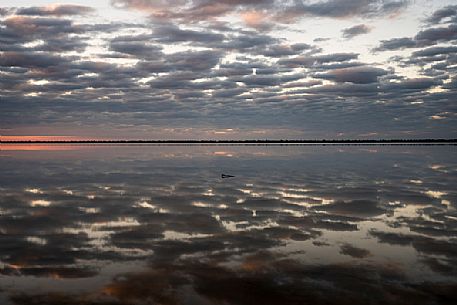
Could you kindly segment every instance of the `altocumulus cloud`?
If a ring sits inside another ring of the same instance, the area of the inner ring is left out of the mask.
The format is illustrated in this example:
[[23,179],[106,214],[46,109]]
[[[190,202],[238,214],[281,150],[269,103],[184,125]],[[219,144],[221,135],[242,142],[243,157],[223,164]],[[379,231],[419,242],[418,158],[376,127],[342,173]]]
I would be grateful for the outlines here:
[[[456,131],[455,100],[457,17],[455,5],[434,4],[434,11],[424,13],[422,19],[414,20],[419,26],[406,34],[377,36],[383,25],[395,23],[402,18],[416,18],[423,9],[415,2],[397,0],[315,1],[236,1],[176,0],[146,1],[112,0],[105,3],[107,9],[71,4],[5,6],[0,8],[0,52],[1,98],[0,127],[7,133],[25,133],[29,130],[45,134],[58,128],[66,134],[115,137],[148,138],[152,131],[158,132],[172,126],[190,130],[186,136],[207,134],[208,130],[237,128],[239,137],[257,137],[254,131],[282,137],[297,135],[301,137],[356,137],[374,132],[385,137],[401,137],[405,134],[420,137],[448,137]],[[315,27],[316,22],[330,31],[326,34]],[[429,120],[438,114],[441,120]],[[364,39],[352,39],[362,34]],[[230,133],[217,135],[231,137]]]

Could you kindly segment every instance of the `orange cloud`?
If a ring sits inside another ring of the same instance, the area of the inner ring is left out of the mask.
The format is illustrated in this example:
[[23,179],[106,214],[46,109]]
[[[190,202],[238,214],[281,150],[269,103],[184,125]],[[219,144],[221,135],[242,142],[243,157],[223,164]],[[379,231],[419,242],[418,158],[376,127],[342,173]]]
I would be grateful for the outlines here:
[[257,11],[247,11],[249,12],[245,12],[241,13],[241,17],[245,23],[247,25],[254,28],[263,28],[268,25],[267,24],[266,22],[268,17],[265,13]]

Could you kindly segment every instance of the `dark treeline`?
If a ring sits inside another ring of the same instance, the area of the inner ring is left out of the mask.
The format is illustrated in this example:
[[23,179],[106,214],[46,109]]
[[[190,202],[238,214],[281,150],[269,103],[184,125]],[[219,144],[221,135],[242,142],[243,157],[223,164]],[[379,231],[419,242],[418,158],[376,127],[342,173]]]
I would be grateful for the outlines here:
[[264,140],[259,139],[255,140],[54,140],[50,141],[42,140],[0,140],[0,143],[23,144],[398,144],[457,144],[457,139],[373,139],[369,140],[361,139],[345,139],[341,140],[331,139],[310,140],[300,139],[296,139]]

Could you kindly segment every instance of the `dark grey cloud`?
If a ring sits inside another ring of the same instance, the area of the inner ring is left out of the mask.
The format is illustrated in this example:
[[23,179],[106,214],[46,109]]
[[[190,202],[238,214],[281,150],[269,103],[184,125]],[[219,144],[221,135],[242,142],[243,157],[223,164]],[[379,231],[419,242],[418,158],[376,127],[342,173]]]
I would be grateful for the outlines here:
[[172,63],[173,68],[178,70],[199,71],[203,71],[208,70],[215,66],[219,61],[223,53],[216,51],[196,51],[194,52],[180,52],[171,54],[167,57],[167,61]]
[[318,80],[309,80],[311,81],[307,81],[301,82],[303,81],[294,82],[290,82],[281,86],[284,88],[295,88],[306,87],[310,87],[320,85],[322,84],[322,81]]
[[122,39],[117,39],[110,42],[110,50],[116,52],[135,56],[136,57],[143,58],[160,59],[162,56],[162,51],[161,53],[162,47],[159,45],[148,45],[143,42],[139,41],[122,41]]
[[268,46],[262,50],[258,52],[261,56],[262,55],[270,57],[280,57],[293,55],[297,55],[303,52],[304,51],[309,51],[314,52],[318,51],[315,47],[308,44],[300,43],[301,44],[284,45],[276,44]]
[[451,24],[446,27],[434,28],[427,29],[419,32],[417,34],[414,38],[419,45],[431,45],[435,44],[439,42],[448,42],[452,41],[457,40],[457,24]]
[[429,17],[427,19],[428,22],[432,24],[445,23],[446,21],[450,21],[454,22],[457,21],[457,6],[453,5],[455,6],[450,5],[452,6],[447,6],[437,10]]
[[159,24],[153,28],[153,34],[157,39],[158,42],[168,43],[191,42],[196,42],[204,44],[209,43],[213,43],[222,42],[225,36],[223,34],[206,31],[186,30],[181,29],[177,26],[172,24],[165,24],[163,25]]
[[[170,81],[171,83],[175,82],[171,79],[178,81],[188,81],[203,77],[203,75],[196,74],[198,72],[208,71],[217,65],[224,53],[214,50],[209,51],[179,52],[162,56],[162,57],[155,60],[137,63],[139,68],[153,73],[162,72],[187,72],[194,71],[195,73],[182,73],[164,76],[160,79],[154,80],[154,82]],[[176,82],[173,86],[179,85]]]
[[384,89],[387,93],[391,90],[421,90],[428,89],[434,86],[441,84],[442,82],[439,80],[431,78],[419,78],[415,79],[406,79],[399,82],[394,82],[386,83],[383,87],[383,91]]
[[281,45],[281,40],[271,36],[251,31],[242,31],[236,34],[232,33],[224,34],[205,29],[194,30],[184,29],[169,23],[159,23],[153,25],[153,29],[151,33],[147,34],[117,37],[110,42],[113,43],[118,43],[122,42],[129,43],[137,42],[139,44],[148,41],[157,45],[168,44],[168,45],[179,44],[190,44],[193,46],[198,46],[215,50],[245,53],[249,53],[257,55],[274,56],[279,56],[295,54],[299,54],[305,50],[310,50],[317,51],[314,46],[299,43],[290,45]]
[[52,16],[79,15],[83,15],[94,12],[96,11],[93,8],[85,6],[68,4],[59,4],[45,7],[33,7],[21,8],[17,9],[15,13],[18,15],[39,16]]
[[9,28],[16,31],[22,35],[31,36],[35,36],[55,34],[64,33],[76,33],[80,31],[77,27],[73,26],[72,21],[67,19],[46,17],[39,17],[17,16],[13,16],[4,20],[3,23]]
[[240,35],[237,35],[232,39],[226,43],[220,46],[229,50],[231,49],[240,51],[240,52],[252,50],[253,48],[257,48],[266,47],[277,43],[278,39],[271,36],[270,35],[258,34],[254,32],[244,32]]
[[231,77],[230,79],[235,82],[241,82],[249,86],[256,87],[260,87],[277,86],[288,82],[297,80],[302,77],[300,74],[296,75],[251,75],[253,74],[241,77]]
[[431,57],[439,55],[455,53],[457,53],[457,47],[453,46],[448,46],[450,47],[433,47],[427,48],[413,52],[411,55],[413,56],[411,57]]
[[396,10],[396,8],[399,8],[406,4],[406,1],[388,1],[384,2],[378,1],[369,1],[361,0],[359,1],[323,1],[313,4],[304,7],[304,11],[314,15],[336,17],[344,17],[359,14],[363,15],[364,14],[382,13],[387,12],[389,13]]
[[57,55],[45,54],[29,52],[28,53],[22,52],[4,52],[0,59],[0,66],[11,67],[36,68],[46,68],[55,67],[69,62],[69,60],[63,57]]
[[356,25],[352,27],[347,28],[342,30],[343,37],[347,39],[350,39],[356,36],[368,33],[371,31],[371,28],[364,24],[359,24],[361,25]]
[[359,58],[357,57],[360,55],[356,53],[333,53],[335,54],[330,54],[310,56],[299,56],[286,58],[278,60],[278,64],[283,65],[289,67],[310,67],[327,63],[338,62],[344,62]]
[[354,67],[331,70],[328,72],[314,75],[314,77],[319,78],[330,80],[338,83],[345,82],[349,82],[357,84],[365,84],[374,83],[378,81],[378,77],[385,75],[388,73],[385,69],[378,68],[366,66],[360,66],[358,67]]
[[236,96],[245,93],[247,90],[244,88],[239,87],[231,89],[226,89],[218,90],[212,93],[212,96],[216,98],[224,98]]
[[395,38],[388,40],[382,40],[379,46],[373,49],[373,51],[377,52],[378,51],[384,51],[397,50],[407,48],[412,48],[416,47],[416,42],[411,38],[403,37],[405,38]]
[[285,9],[285,12],[280,13],[280,16],[279,20],[285,20],[286,18],[297,17],[301,15],[307,15],[323,17],[340,18],[344,18],[356,16],[369,17],[373,17],[396,13],[408,5],[408,1],[395,1],[359,0],[354,1],[346,0],[341,1],[335,0],[329,0],[327,1],[320,1],[312,3],[308,2],[295,2],[293,6]]

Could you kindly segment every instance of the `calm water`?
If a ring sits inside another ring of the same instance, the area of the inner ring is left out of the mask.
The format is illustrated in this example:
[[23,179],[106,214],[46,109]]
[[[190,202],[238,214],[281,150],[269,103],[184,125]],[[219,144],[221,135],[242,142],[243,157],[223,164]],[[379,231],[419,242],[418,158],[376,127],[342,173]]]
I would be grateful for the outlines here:
[[[3,146],[0,155],[0,304],[320,304],[457,304],[457,146],[82,146]],[[221,173],[237,176],[221,180]]]

